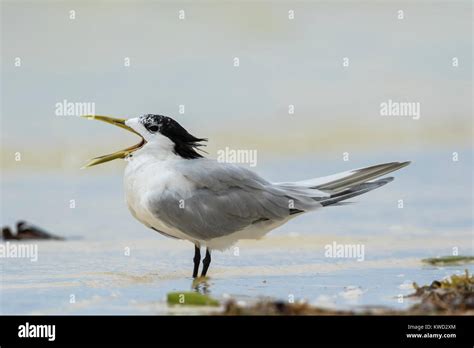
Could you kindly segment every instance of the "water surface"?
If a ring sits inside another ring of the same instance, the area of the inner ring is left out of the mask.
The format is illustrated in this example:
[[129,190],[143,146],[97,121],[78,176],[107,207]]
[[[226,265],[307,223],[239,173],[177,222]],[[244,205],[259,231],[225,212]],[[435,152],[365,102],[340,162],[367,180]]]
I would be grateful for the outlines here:
[[[393,308],[405,308],[412,303],[405,299],[401,304],[398,297],[412,292],[411,283],[426,284],[466,269],[474,271],[473,265],[442,267],[424,265],[420,259],[452,254],[454,249],[465,255],[473,255],[471,177],[472,159],[468,156],[454,163],[448,153],[440,151],[427,155],[407,150],[400,153],[367,153],[368,161],[338,161],[322,158],[297,157],[286,161],[260,158],[256,170],[270,180],[281,181],[302,179],[393,159],[399,160],[412,159],[412,165],[396,173],[396,180],[383,188],[356,199],[353,205],[329,208],[297,218],[258,241],[243,241],[227,251],[214,253],[208,283],[198,288],[221,300],[232,298],[248,303],[264,298],[292,301],[304,300],[317,305],[344,309],[368,306],[387,306]],[[31,221],[54,233],[68,237],[67,241],[38,241],[38,260],[2,258],[1,309],[2,314],[135,314],[200,313],[204,310],[171,308],[166,305],[166,293],[173,291],[188,291],[194,288],[191,278],[193,247],[189,242],[168,239],[146,228],[131,217],[124,202],[120,173],[97,174],[89,171],[73,173],[40,173],[8,172],[2,177],[2,224],[11,224],[20,219]],[[360,244],[364,246],[364,260],[325,257],[325,246],[334,242],[341,244]],[[75,200],[75,208],[70,208],[70,200]],[[399,199],[403,199],[403,208],[399,208]]]

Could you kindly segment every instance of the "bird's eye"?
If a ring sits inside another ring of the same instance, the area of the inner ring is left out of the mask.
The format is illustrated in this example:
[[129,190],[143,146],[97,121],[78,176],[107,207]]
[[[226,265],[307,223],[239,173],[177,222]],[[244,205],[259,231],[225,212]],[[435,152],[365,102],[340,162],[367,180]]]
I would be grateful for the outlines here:
[[148,129],[149,131],[155,133],[153,132],[157,132],[159,128],[158,127],[157,125],[151,125],[153,126],[149,126]]

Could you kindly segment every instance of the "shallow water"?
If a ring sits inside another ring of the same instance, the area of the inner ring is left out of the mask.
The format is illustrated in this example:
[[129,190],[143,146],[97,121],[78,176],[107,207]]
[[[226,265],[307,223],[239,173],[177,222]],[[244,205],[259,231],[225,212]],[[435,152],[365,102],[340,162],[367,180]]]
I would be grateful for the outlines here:
[[[260,159],[256,171],[273,181],[288,181],[323,175],[394,159],[412,159],[412,165],[394,174],[396,180],[383,188],[356,199],[353,205],[329,208],[297,218],[258,241],[243,241],[225,252],[214,252],[208,284],[200,284],[198,288],[221,300],[231,297],[248,303],[264,297],[289,301],[304,300],[321,306],[347,309],[368,306],[385,306],[404,309],[412,303],[406,299],[401,304],[398,297],[412,292],[411,283],[426,284],[465,269],[474,272],[474,265],[435,267],[422,264],[421,258],[452,254],[455,247],[463,255],[473,255],[472,220],[472,151],[467,151],[462,161],[452,163],[450,153],[441,151],[427,155],[406,149],[394,155],[389,153],[364,154],[365,162],[353,160],[348,162],[302,157],[284,161]],[[168,239],[144,227],[133,219],[126,209],[123,197],[120,173],[95,174],[89,171],[77,173],[36,173],[12,172],[4,174],[2,180],[2,224],[11,224],[20,219],[30,221],[54,233],[68,237],[67,241],[38,241],[38,260],[1,258],[1,314],[129,314],[200,313],[208,309],[172,308],[165,305],[166,293],[173,291],[188,291],[194,288],[191,277],[193,248],[188,242]],[[364,259],[359,261],[354,258],[330,258],[325,256],[325,246],[333,242],[364,245]],[[404,208],[398,208],[398,199],[404,199]],[[70,208],[70,199],[75,200],[75,208]]]

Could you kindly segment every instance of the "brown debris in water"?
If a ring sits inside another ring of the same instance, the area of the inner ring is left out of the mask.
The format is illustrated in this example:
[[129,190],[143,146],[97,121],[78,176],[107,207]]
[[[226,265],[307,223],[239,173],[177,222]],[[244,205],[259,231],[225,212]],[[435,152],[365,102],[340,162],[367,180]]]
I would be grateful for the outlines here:
[[465,270],[465,275],[453,275],[448,279],[440,281],[433,281],[431,285],[419,287],[415,282],[414,285],[416,292],[408,296],[421,298],[421,302],[412,306],[411,310],[429,314],[463,314],[474,313],[474,277]]
[[24,221],[19,221],[17,224],[17,230],[15,235],[8,226],[2,227],[2,240],[36,240],[40,239],[55,240],[64,240],[64,238],[59,236],[54,235],[36,226],[31,224]]
[[305,303],[288,303],[281,301],[270,301],[266,300],[260,301],[250,306],[241,306],[233,300],[226,303],[224,310],[220,315],[284,315],[288,316],[295,315],[474,315],[474,277],[466,270],[464,275],[454,275],[447,279],[440,281],[433,281],[431,285],[419,287],[415,282],[414,285],[416,292],[406,297],[414,297],[420,299],[420,303],[415,304],[405,310],[397,310],[381,307],[367,308],[356,311],[335,310],[316,307]]
[[231,299],[226,305],[223,314],[228,315],[306,315],[351,315],[355,313],[348,311],[338,311],[310,306],[308,303],[288,303],[281,301],[261,301],[251,306],[241,306]]

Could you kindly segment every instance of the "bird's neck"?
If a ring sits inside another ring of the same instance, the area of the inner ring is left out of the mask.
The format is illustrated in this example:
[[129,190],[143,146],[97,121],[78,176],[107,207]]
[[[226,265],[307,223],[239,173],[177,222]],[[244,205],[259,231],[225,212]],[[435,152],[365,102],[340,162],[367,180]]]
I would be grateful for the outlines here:
[[173,150],[174,144],[170,141],[153,141],[147,143],[140,149],[132,153],[131,156],[127,157],[126,160],[131,163],[137,164],[146,162],[150,161],[154,162],[161,161],[165,161],[174,159],[178,159],[177,153],[176,155]]

